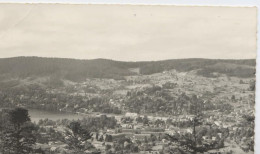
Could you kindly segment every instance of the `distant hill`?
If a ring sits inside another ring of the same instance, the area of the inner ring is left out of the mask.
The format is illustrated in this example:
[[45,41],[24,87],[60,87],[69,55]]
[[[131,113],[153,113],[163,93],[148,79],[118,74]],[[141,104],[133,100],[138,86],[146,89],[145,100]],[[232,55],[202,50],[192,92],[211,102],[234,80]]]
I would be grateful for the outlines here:
[[[158,61],[134,62],[126,62],[109,60],[105,59],[83,60],[72,59],[56,58],[27,57],[26,57],[16,57],[12,58],[4,58],[0,59],[0,78],[10,78],[17,77],[21,78],[32,77],[37,77],[50,76],[55,77],[62,78],[73,81],[81,81],[87,78],[104,78],[123,79],[125,76],[139,74],[150,74],[162,72],[166,70],[176,69],[178,71],[184,72],[194,70],[198,70],[198,74],[209,77],[212,72],[216,72],[226,74],[230,76],[245,77],[253,77],[255,74],[255,66],[256,64],[255,59],[245,60],[223,60],[201,59],[182,59]],[[132,70],[136,69],[139,68],[139,73]]]
[[230,60],[208,59],[179,59],[177,60],[170,60],[151,62],[145,64],[141,66],[140,71],[141,74],[151,74],[161,72],[165,70],[169,70],[174,69],[181,72],[185,72],[193,70],[198,70],[198,75],[201,75],[207,77],[213,77],[212,74],[213,72],[225,74],[229,76],[244,77],[253,77],[255,74],[255,67],[256,63],[255,59],[237,60]]

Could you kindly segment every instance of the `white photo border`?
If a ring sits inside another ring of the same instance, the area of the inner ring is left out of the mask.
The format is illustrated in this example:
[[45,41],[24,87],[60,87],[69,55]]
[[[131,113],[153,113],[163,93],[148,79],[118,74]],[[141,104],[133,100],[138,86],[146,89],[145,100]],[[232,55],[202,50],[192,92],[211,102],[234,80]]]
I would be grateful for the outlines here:
[[[76,4],[120,4],[141,5],[174,5],[179,6],[177,5],[184,6],[221,6],[242,7],[257,7],[257,38],[259,38],[260,38],[260,35],[258,31],[260,30],[260,23],[259,25],[260,17],[260,13],[259,9],[260,5],[260,0],[0,0],[0,3],[49,3]],[[260,52],[259,45],[260,47],[260,40],[258,39],[257,40],[257,58],[256,63],[257,61],[256,74],[256,96],[255,117],[255,152],[253,152],[257,154],[260,153],[260,103],[259,105],[260,99],[260,81],[259,83],[260,77],[260,60],[258,56]]]

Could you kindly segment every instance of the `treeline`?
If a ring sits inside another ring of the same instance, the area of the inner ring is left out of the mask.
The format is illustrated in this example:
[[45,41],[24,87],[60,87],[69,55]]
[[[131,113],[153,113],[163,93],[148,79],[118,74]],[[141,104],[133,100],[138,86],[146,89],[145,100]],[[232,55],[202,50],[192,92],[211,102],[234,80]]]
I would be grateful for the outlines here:
[[[31,77],[42,77],[46,76],[56,78],[65,79],[73,81],[82,81],[88,78],[110,78],[119,80],[124,79],[124,76],[132,75],[137,73],[129,70],[131,68],[140,68],[140,74],[150,74],[162,72],[168,70],[175,69],[182,72],[194,70],[202,70],[197,74],[205,76],[209,76],[209,74],[214,72],[223,73],[231,76],[244,77],[253,77],[255,70],[255,65],[256,63],[254,59],[246,60],[221,60],[199,59],[186,59],[170,60],[158,61],[136,62],[125,62],[102,59],[88,60],[65,59],[61,58],[50,58],[28,57],[17,57],[11,58],[0,59],[0,79],[4,79],[12,77],[18,77],[22,78]],[[219,64],[225,63],[224,69],[230,65],[234,65],[237,67],[223,71],[223,67],[215,68],[208,67],[214,65]]]
[[64,94],[66,93],[51,93],[47,91],[49,90],[37,84],[31,84],[33,85],[22,86],[10,88],[6,87],[6,89],[0,86],[0,97],[1,107],[7,107],[24,106],[30,108],[42,110],[51,111],[58,112],[56,111],[71,112],[83,112],[81,113],[90,112],[97,112],[108,113],[121,114],[121,110],[119,108],[109,104],[107,96],[99,97],[95,97],[86,99],[84,96],[78,95],[79,96]]
[[[94,132],[99,132],[97,131],[102,130],[106,128],[110,129],[114,129],[118,126],[117,121],[115,118],[116,117],[107,117],[106,115],[102,115],[99,117],[93,117],[91,116],[85,117],[76,121],[77,122],[81,123],[83,126],[84,127],[89,129],[87,130],[90,130]],[[54,121],[49,119],[41,119],[38,121],[38,125],[41,126],[67,126],[73,121],[71,120],[66,119],[58,120]]]
[[141,66],[140,69],[140,73],[143,74],[150,74],[162,72],[168,70],[174,69],[181,72],[185,72],[193,70],[198,70],[198,75],[201,75],[207,77],[215,77],[213,73],[218,73],[225,74],[229,76],[242,77],[253,77],[255,74],[255,67],[256,63],[255,60],[221,60],[201,59],[182,59],[178,60],[173,60],[161,61],[151,62]]
[[218,64],[210,66],[206,66],[205,68],[198,70],[197,74],[200,75],[207,77],[217,77],[217,75],[213,73],[215,72],[217,73],[226,74],[227,76],[242,77],[240,78],[254,77],[255,75],[255,67],[251,67],[244,65],[237,65],[225,63],[220,63],[222,64]]
[[125,106],[128,111],[138,113],[156,113],[162,115],[172,115],[191,114],[195,114],[194,111],[198,109],[199,110],[203,111],[212,110],[218,110],[222,112],[229,112],[233,110],[233,108],[230,104],[224,103],[215,104],[206,98],[207,94],[205,94],[206,96],[198,97],[195,95],[189,96],[184,93],[180,94],[177,98],[173,97],[170,92],[169,92],[162,87],[158,86],[152,86],[154,87],[149,87],[142,90],[136,91],[131,91],[127,93],[127,97],[124,101]]
[[55,77],[62,78],[74,81],[81,81],[87,78],[104,78],[123,79],[123,76],[130,75],[134,74],[130,70],[129,72],[128,68],[135,67],[136,63],[128,63],[102,59],[90,60],[63,59],[61,58],[50,58],[28,57],[18,57],[12,58],[0,59],[0,74],[5,77],[18,77],[22,78],[31,77],[39,77],[50,76]]

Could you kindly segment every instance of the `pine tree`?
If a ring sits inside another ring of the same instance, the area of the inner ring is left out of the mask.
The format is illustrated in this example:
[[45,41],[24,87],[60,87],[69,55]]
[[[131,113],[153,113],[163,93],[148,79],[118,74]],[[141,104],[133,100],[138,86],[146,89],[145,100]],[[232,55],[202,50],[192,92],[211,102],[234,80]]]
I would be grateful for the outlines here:
[[79,122],[71,122],[67,128],[69,128],[66,131],[65,144],[66,142],[69,148],[69,149],[73,151],[73,153],[78,154],[82,153],[86,150],[87,150],[86,144],[87,140],[92,138],[92,135],[88,130],[83,128]]
[[34,124],[30,122],[30,118],[28,112],[28,110],[21,108],[15,108],[15,109],[8,111],[6,115],[2,117],[5,122],[5,124],[3,127],[2,137],[2,141],[3,153],[12,154],[28,154],[33,153],[33,145],[35,144],[36,140],[35,136],[34,136],[33,132],[35,128]]

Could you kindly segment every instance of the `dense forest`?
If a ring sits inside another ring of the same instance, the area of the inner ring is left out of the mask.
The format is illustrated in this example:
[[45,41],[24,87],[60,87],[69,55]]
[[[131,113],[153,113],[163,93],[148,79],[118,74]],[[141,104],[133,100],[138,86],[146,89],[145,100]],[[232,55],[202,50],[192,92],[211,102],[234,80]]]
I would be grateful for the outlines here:
[[65,79],[73,81],[81,81],[87,78],[99,78],[124,79],[124,76],[133,75],[138,73],[138,72],[131,71],[131,68],[138,68],[140,69],[139,73],[145,75],[148,74],[159,73],[168,70],[174,69],[181,72],[196,70],[198,74],[207,77],[214,77],[214,73],[218,73],[225,74],[229,76],[246,77],[253,77],[255,74],[255,66],[256,64],[255,59],[241,60],[224,60],[202,59],[178,59],[159,61],[133,62],[125,62],[109,60],[105,59],[83,60],[56,58],[25,57],[16,57],[12,58],[4,58],[0,59],[0,79],[3,79],[11,77],[20,77],[18,78],[51,76],[53,77]]

